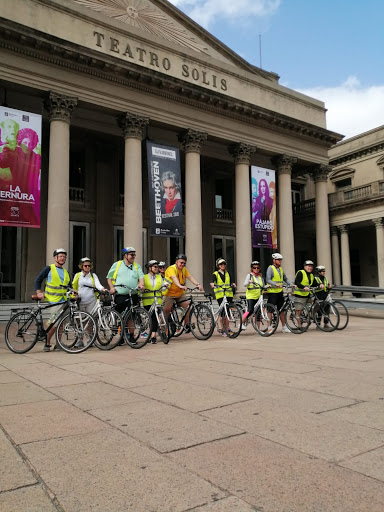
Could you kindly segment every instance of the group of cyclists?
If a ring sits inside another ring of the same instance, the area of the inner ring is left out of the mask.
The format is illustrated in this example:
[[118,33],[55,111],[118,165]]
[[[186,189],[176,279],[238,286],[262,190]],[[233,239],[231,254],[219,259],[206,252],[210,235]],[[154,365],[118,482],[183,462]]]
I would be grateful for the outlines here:
[[[53,253],[53,263],[43,268],[35,280],[36,297],[40,300],[45,300],[53,305],[48,324],[54,321],[59,309],[67,299],[65,286],[72,286],[80,298],[79,305],[80,310],[90,313],[95,305],[98,293],[109,293],[114,295],[115,308],[120,314],[131,305],[137,305],[141,298],[144,308],[149,310],[154,300],[162,305],[167,319],[174,303],[187,310],[189,300],[185,293],[188,289],[186,283],[187,279],[200,292],[204,291],[202,286],[190,273],[186,268],[187,258],[185,254],[178,254],[175,259],[175,263],[167,267],[164,261],[151,260],[146,264],[147,274],[136,261],[136,251],[134,247],[124,247],[122,251],[122,258],[112,265],[107,275],[108,289],[101,285],[99,278],[92,270],[94,265],[89,257],[83,257],[79,263],[79,269],[72,281],[64,266],[68,252],[63,248],[56,249]],[[242,317],[242,330],[246,329],[249,320],[261,295],[265,294],[267,303],[272,304],[280,313],[280,320],[283,333],[293,332],[285,325],[284,313],[280,311],[284,302],[283,286],[291,286],[293,290],[295,306],[300,318],[300,312],[310,299],[314,288],[319,299],[324,300],[332,287],[325,275],[326,268],[320,265],[316,267],[316,276],[313,272],[314,264],[310,259],[304,262],[303,269],[298,271],[293,282],[288,279],[282,267],[283,255],[275,252],[272,256],[272,264],[268,267],[264,278],[261,273],[261,267],[259,261],[252,261],[244,282],[246,293],[247,308]],[[218,257],[210,284],[219,306],[223,300],[232,303],[237,286],[227,269],[227,261]],[[149,341],[155,345],[157,338],[157,321],[155,315],[151,315],[152,327]],[[219,333],[226,337],[228,331],[223,324],[226,320],[219,316]],[[53,328],[49,333],[43,351],[50,351]],[[184,332],[189,332],[189,319],[187,315],[184,321],[185,325]],[[42,291],[42,284],[45,279],[45,292]],[[54,349],[60,348],[56,344]]]

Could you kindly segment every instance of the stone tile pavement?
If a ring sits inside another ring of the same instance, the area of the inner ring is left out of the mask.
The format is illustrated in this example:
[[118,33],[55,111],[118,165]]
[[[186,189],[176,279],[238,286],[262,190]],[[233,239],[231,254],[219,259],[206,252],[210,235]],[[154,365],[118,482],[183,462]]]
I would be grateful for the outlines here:
[[0,512],[84,512],[188,512],[384,512],[384,359],[383,320],[352,317],[347,330],[324,334],[311,328],[304,336],[278,333],[265,340],[249,329],[234,341],[214,335],[209,341],[197,341],[190,335],[138,350],[122,347],[106,353],[93,348],[82,354],[43,353],[41,343],[24,356],[11,353],[4,344],[4,324],[0,328]]

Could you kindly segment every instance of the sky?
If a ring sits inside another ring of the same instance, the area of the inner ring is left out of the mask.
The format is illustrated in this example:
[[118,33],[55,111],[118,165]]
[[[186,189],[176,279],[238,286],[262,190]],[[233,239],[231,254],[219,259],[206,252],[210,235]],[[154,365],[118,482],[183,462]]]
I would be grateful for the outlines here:
[[[268,71],[273,71],[280,76],[280,84],[325,102],[327,113],[327,128],[348,138],[384,125],[384,32],[383,28],[384,0],[169,0],[173,4],[247,61]],[[260,38],[261,42],[261,63],[260,58]]]

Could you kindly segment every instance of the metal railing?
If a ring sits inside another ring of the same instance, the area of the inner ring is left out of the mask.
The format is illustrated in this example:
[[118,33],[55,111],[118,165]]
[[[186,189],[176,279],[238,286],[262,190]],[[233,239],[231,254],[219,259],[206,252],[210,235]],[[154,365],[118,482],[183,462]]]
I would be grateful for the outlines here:
[[233,222],[233,211],[228,209],[216,209],[216,220],[227,222]]
[[315,198],[307,200],[298,202],[293,204],[293,210],[294,214],[310,213],[314,213],[315,211],[316,200]]
[[85,189],[83,188],[70,187],[69,192],[69,197],[70,201],[82,203],[84,204],[85,200]]

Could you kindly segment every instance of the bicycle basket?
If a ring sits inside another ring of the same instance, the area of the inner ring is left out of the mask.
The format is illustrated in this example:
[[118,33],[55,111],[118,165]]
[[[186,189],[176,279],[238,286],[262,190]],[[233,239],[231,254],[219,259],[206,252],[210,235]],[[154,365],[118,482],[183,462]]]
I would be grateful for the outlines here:
[[106,294],[102,293],[100,295],[100,300],[103,306],[110,306],[112,302],[112,297],[110,294]]

